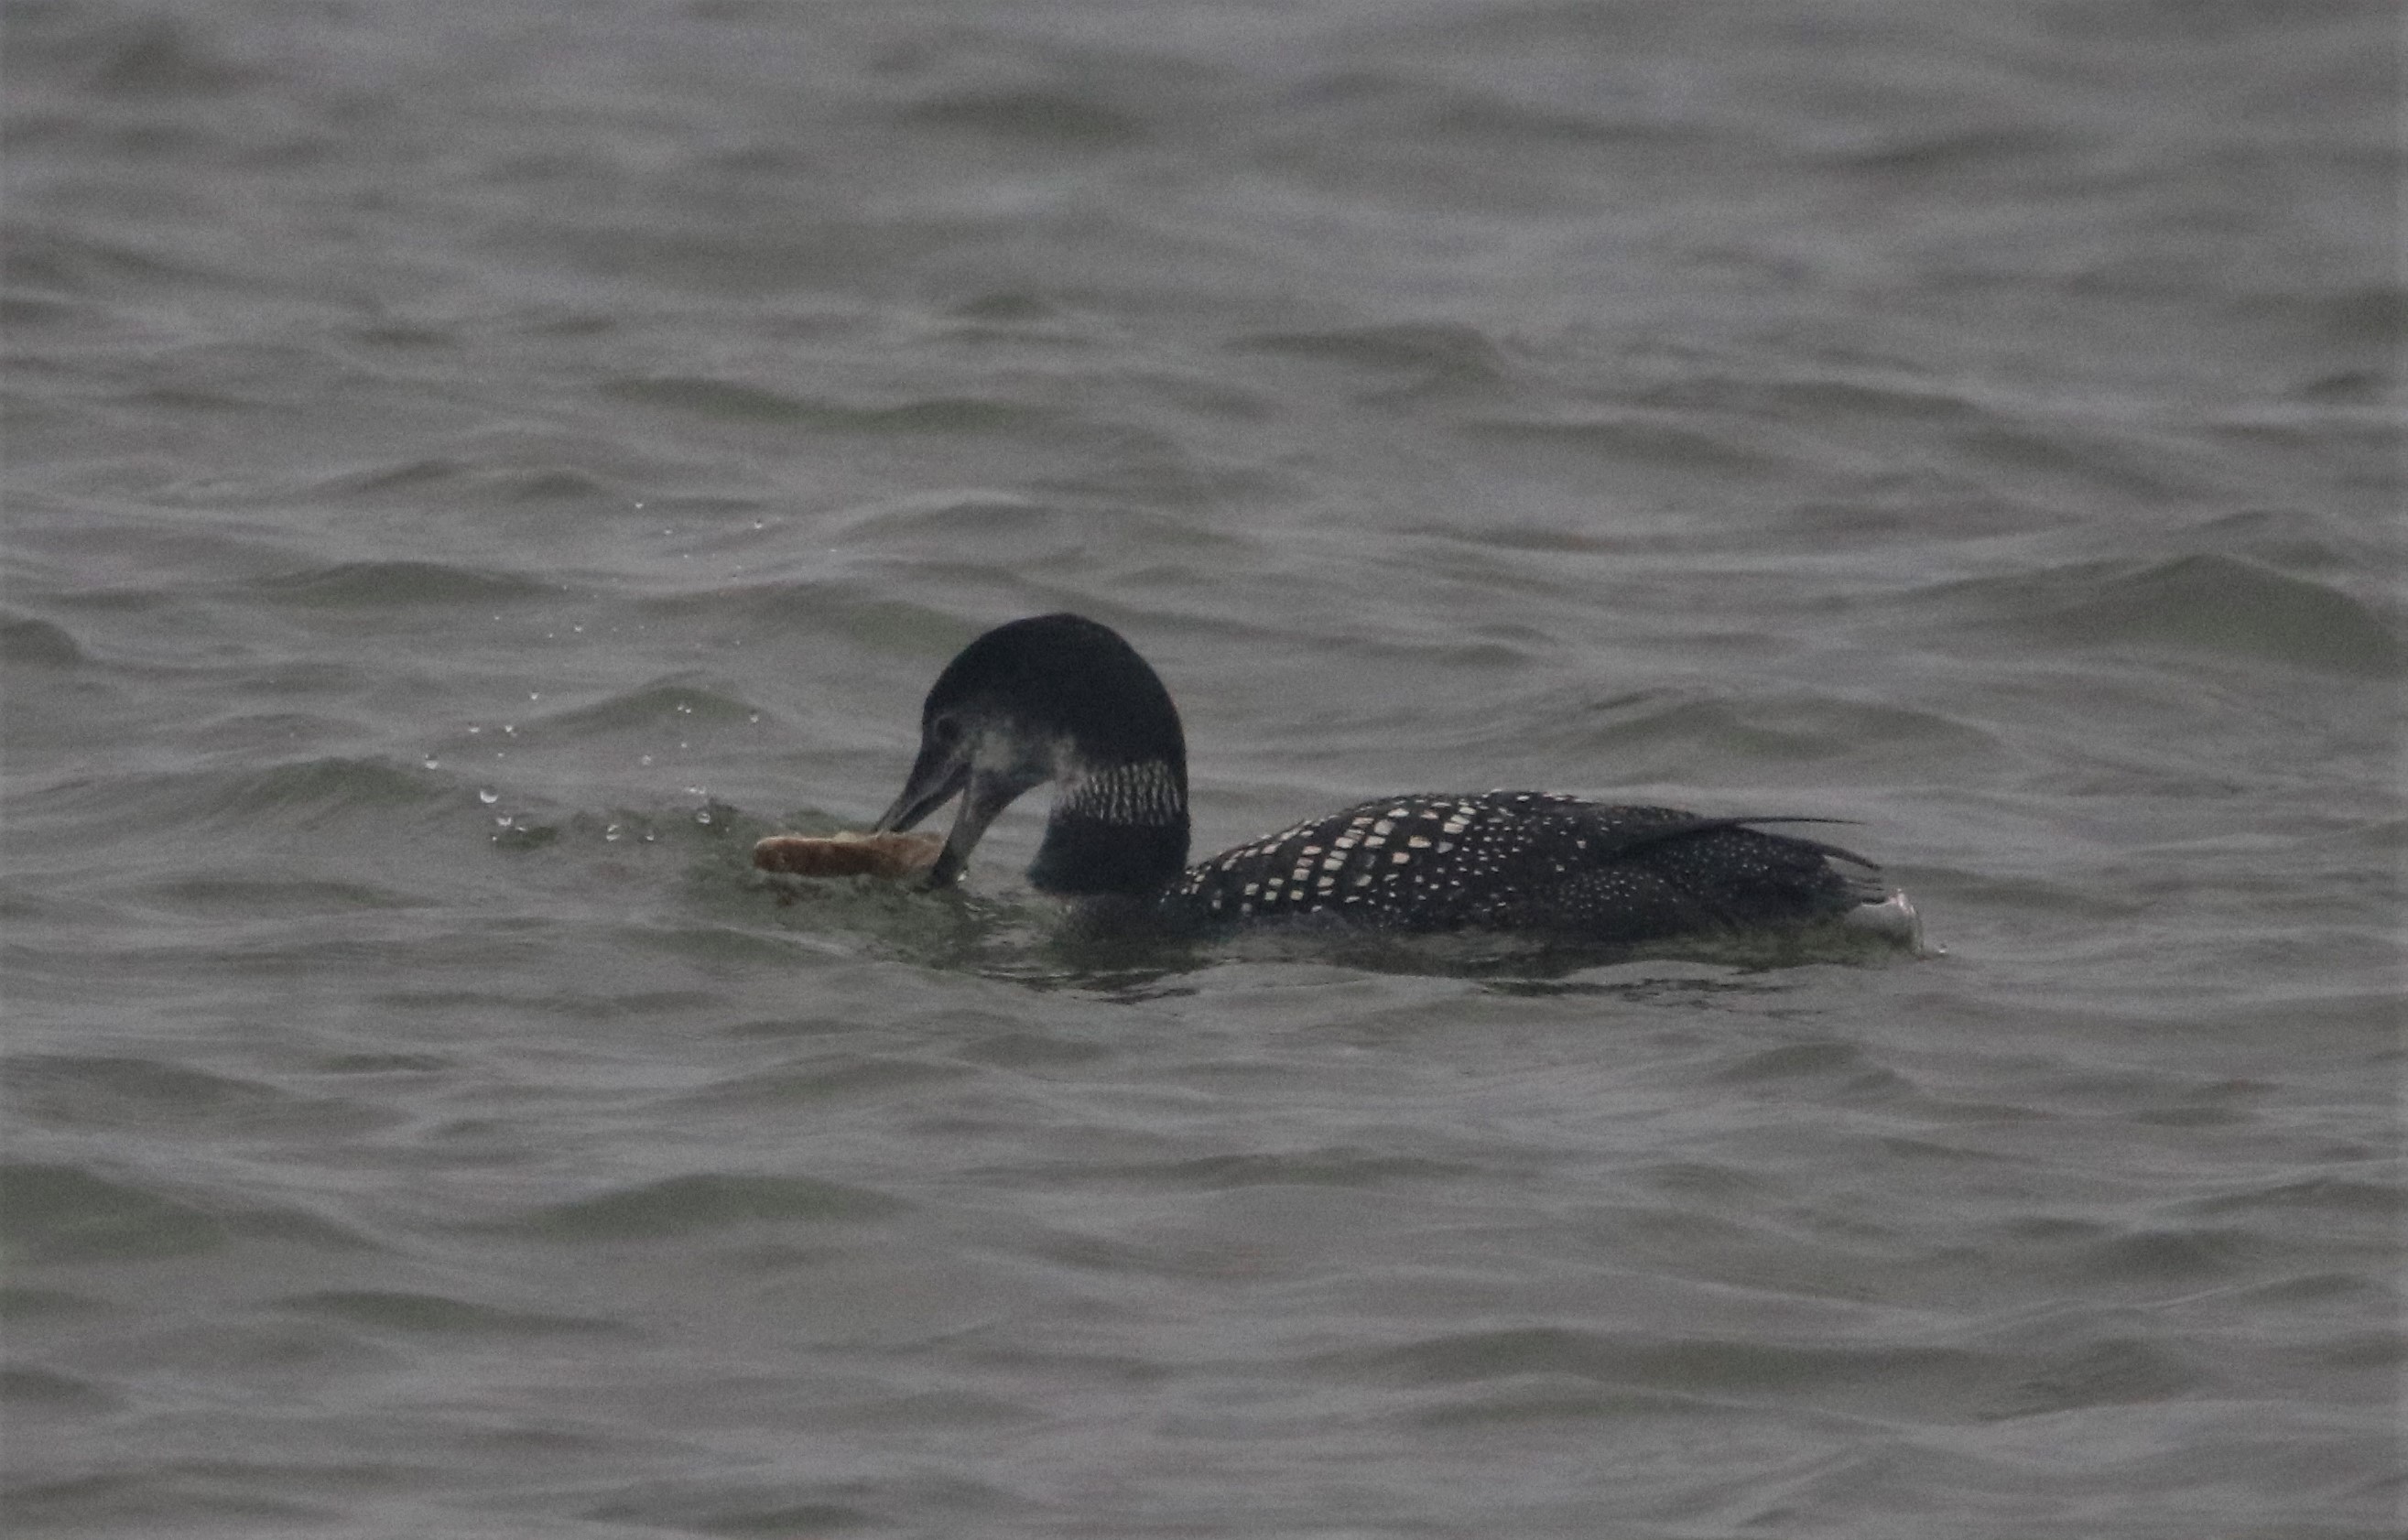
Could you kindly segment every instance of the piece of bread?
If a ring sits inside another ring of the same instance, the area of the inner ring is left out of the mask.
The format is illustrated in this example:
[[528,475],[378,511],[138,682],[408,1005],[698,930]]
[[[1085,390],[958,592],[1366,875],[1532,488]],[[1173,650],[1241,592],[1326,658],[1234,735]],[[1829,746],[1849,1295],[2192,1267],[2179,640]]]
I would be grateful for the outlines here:
[[828,836],[773,835],[759,840],[753,850],[753,866],[767,871],[811,877],[867,875],[896,880],[932,867],[943,845],[943,836],[931,831],[862,834],[849,831]]

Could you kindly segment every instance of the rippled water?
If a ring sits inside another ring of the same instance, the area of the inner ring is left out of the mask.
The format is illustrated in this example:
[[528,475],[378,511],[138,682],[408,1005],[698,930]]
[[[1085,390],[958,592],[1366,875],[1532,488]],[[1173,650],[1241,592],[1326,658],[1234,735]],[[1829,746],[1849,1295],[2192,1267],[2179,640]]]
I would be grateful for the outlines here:
[[[2369,4],[26,4],[8,22],[6,1446],[17,1533],[2358,1537],[2399,1529],[2401,602],[2391,9]],[[781,901],[745,864],[759,833],[858,825],[898,786],[926,682],[983,625],[1062,607],[1117,625],[1160,667],[1187,715],[1202,851],[1380,792],[1525,784],[1700,808],[1833,815],[1919,900],[1947,957],[1730,955],[1620,960],[1275,939],[1150,953],[1069,937],[1019,883],[1042,803],[1000,823],[960,904],[838,884]]]

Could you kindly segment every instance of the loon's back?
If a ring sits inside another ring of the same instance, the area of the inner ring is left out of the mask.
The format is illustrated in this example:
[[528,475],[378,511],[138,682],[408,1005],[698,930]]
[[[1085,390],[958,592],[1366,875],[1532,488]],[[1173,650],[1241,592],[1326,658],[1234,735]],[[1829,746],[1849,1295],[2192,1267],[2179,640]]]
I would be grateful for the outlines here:
[[[1776,820],[1708,818],[1674,809],[1601,804],[1555,793],[1493,791],[1460,795],[1412,795],[1367,802],[1295,827],[1192,866],[1163,893],[1161,906],[1175,918],[1207,924],[1326,913],[1381,928],[1431,932],[1473,928],[1545,932],[1609,943],[1643,942],[1689,932],[1833,918],[1884,897],[1871,862],[1834,846],[1744,826]],[[1862,875],[1840,871],[1834,859],[1862,869]]]

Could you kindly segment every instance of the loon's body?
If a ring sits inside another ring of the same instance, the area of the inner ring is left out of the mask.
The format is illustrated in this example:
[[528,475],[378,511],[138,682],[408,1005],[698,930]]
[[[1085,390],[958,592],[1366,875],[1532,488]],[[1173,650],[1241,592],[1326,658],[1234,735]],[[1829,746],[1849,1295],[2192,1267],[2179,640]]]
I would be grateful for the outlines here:
[[1356,805],[1186,867],[1189,828],[1183,729],[1160,678],[1114,630],[1073,614],[1009,622],[974,640],[941,673],[924,704],[921,747],[902,794],[876,825],[881,831],[909,829],[959,792],[963,804],[929,879],[938,886],[953,883],[990,821],[1018,795],[1050,779],[1061,787],[1029,878],[1041,892],[1146,908],[1174,926],[1216,926],[1318,914],[1391,930],[1500,929],[1617,944],[1729,929],[1779,927],[1845,916],[1885,897],[1871,862],[1836,847],[1748,826],[1813,819],[1706,817],[1672,809],[1599,804],[1556,794],[1514,791],[1398,797]]

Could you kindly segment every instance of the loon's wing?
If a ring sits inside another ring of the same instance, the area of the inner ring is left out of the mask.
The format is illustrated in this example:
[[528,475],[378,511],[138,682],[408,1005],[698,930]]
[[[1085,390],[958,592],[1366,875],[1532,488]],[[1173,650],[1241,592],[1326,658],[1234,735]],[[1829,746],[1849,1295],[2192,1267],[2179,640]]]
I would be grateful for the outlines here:
[[[1850,823],[1854,820],[1811,815],[1768,815],[1708,816],[1670,813],[1670,810],[1616,808],[1592,805],[1598,813],[1641,813],[1660,815],[1646,822],[1627,822],[1608,818],[1598,820],[1611,833],[1614,842],[1602,852],[1609,856],[1622,855],[1651,845],[1727,829],[1752,829],[1761,825],[1828,824]],[[1796,836],[1773,836],[1790,844],[1876,872],[1880,864],[1842,847]]]
[[1590,832],[1589,855],[1551,900],[1560,912],[1580,917],[1581,928],[1611,935],[1668,934],[1704,928],[1742,928],[1838,917],[1887,896],[1874,862],[1839,846],[1754,827],[1760,824],[1839,821],[1806,817],[1702,816],[1668,809],[1582,804],[1564,812]]

